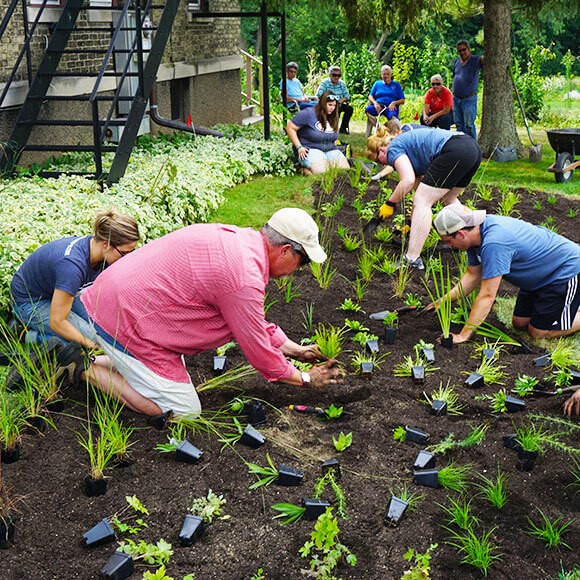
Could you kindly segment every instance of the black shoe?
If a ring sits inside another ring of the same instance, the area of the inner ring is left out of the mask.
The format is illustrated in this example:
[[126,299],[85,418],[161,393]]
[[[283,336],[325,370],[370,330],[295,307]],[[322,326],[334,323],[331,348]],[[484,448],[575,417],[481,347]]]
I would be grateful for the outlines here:
[[339,131],[340,134],[350,134],[349,128],[341,128]]
[[405,266],[405,265],[411,268],[418,270],[425,270],[424,265],[422,260],[421,257],[419,257],[413,260],[409,259],[406,255],[404,255],[402,260],[401,261],[401,266]]

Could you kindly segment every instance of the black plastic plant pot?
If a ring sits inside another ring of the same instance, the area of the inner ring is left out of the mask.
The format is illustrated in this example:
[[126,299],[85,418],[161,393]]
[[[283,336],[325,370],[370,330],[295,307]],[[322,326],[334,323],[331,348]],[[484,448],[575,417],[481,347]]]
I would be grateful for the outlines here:
[[438,474],[438,470],[434,469],[426,469],[426,470],[413,471],[413,480],[415,484],[428,487],[437,488],[439,487]]
[[465,381],[464,386],[471,388],[480,388],[485,385],[484,381],[484,377],[480,374],[475,372],[472,372]]
[[335,458],[331,458],[323,462],[321,466],[323,473],[325,473],[330,470],[334,470],[334,474],[336,479],[340,479],[341,475],[340,464],[339,460]]
[[266,423],[267,421],[265,405],[259,401],[249,401],[244,404],[243,412],[241,413],[247,417],[247,422],[254,426],[260,425]]
[[387,327],[386,326],[384,335],[385,343],[388,344],[394,344],[395,342],[397,332],[397,328],[395,327]]
[[372,362],[362,362],[360,365],[361,376],[365,378],[371,378],[373,373],[374,367],[374,363]]
[[46,408],[49,412],[56,413],[60,413],[64,411],[65,407],[65,400],[63,399],[59,399],[46,403]]
[[503,436],[502,441],[503,439],[503,445],[505,448],[512,449],[516,451],[517,451],[521,450],[521,446],[517,440],[517,435],[515,434],[510,434]]
[[421,450],[418,454],[415,460],[414,467],[413,465],[414,470],[418,470],[431,469],[435,468],[436,464],[436,457],[433,453],[423,450]]
[[328,507],[331,507],[331,505],[327,500],[311,498],[303,498],[302,505],[306,509],[303,515],[303,519],[310,521],[316,520],[318,517],[324,513]]
[[409,442],[416,442],[421,444],[425,444],[429,441],[430,437],[429,433],[426,432],[418,428],[410,426],[406,426],[405,430],[406,432],[406,436],[405,440]]
[[550,363],[551,359],[551,355],[552,354],[548,353],[534,359],[533,362],[534,366],[542,367],[546,366]]
[[525,409],[526,405],[525,401],[515,397],[511,396],[506,396],[505,403],[508,412],[512,413],[522,411]]
[[532,471],[533,469],[539,453],[538,451],[527,451],[519,448],[518,453],[518,461],[517,466],[518,470],[523,471]]
[[297,486],[301,484],[303,479],[303,472],[294,468],[284,465],[280,465],[278,472],[278,476],[275,482],[277,485],[286,486]]
[[203,535],[204,531],[204,523],[202,518],[198,516],[187,514],[184,519],[181,530],[179,534],[179,542],[181,546],[186,547],[193,545],[193,543]]
[[378,340],[373,339],[371,340],[367,340],[366,345],[366,350],[371,353],[378,353],[379,349]]
[[178,447],[175,452],[175,461],[182,462],[192,464],[198,463],[202,458],[203,452],[196,447],[188,441],[184,440]]
[[453,338],[451,335],[447,337],[441,337],[441,344],[444,348],[451,349],[453,346]]
[[431,414],[438,416],[447,415],[447,413],[448,405],[446,401],[435,400],[432,402],[431,409]]
[[227,367],[227,356],[213,356],[213,371],[214,375],[218,376],[224,373]]
[[265,436],[252,426],[253,425],[248,424],[243,431],[242,435],[239,441],[241,444],[251,448],[256,449],[265,443]]
[[103,478],[99,479],[94,479],[89,476],[85,476],[84,483],[85,491],[88,497],[95,497],[100,496],[105,494],[107,489],[107,480]]
[[134,563],[131,555],[116,550],[106,563],[100,570],[102,577],[111,580],[123,580],[131,576],[134,571]]
[[422,352],[424,357],[427,362],[435,362],[435,353],[433,348],[422,348]]
[[409,505],[407,502],[395,496],[392,496],[389,503],[386,517],[385,518],[385,523],[395,526],[399,524],[405,513]]
[[40,415],[33,415],[35,416],[30,416],[26,418],[26,429],[25,427],[26,432],[33,434],[38,434],[43,433],[46,429],[46,422],[44,418]]
[[15,524],[13,520],[10,516],[6,516],[0,519],[0,549],[6,549],[10,547],[14,543],[15,531]]
[[496,349],[492,348],[485,348],[483,349],[482,350],[482,355],[484,359],[489,360],[493,360],[496,355]]
[[416,384],[424,384],[425,380],[425,367],[423,366],[413,366],[412,369],[412,374],[413,382]]
[[107,519],[104,519],[83,534],[82,544],[87,548],[91,548],[111,542],[115,540],[115,533],[113,529],[110,525]]
[[168,422],[172,415],[172,411],[168,411],[163,414],[149,417],[147,421],[149,425],[153,426],[156,429],[160,431],[164,430]]
[[0,449],[0,462],[7,464],[14,463],[20,459],[20,446],[16,444],[13,448],[7,449],[6,448]]

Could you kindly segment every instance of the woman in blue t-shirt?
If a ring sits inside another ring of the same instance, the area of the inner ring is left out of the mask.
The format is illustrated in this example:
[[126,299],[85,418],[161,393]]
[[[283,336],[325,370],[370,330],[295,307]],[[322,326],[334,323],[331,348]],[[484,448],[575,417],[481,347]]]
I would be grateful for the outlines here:
[[329,91],[325,91],[320,98],[316,107],[302,110],[289,121],[286,130],[289,137],[297,152],[298,159],[306,173],[312,173],[316,174],[323,173],[331,166],[348,169],[350,164],[342,152],[337,148],[339,115],[338,102],[340,98]]
[[74,342],[88,348],[98,347],[71,324],[70,317],[77,317],[73,308],[74,297],[82,287],[93,282],[105,267],[134,250],[140,238],[138,225],[132,217],[109,210],[98,213],[94,223],[92,236],[63,238],[46,244],[34,251],[25,261],[16,273],[11,283],[11,289],[15,317],[27,328],[27,341],[46,342],[48,338],[55,337],[63,343]]

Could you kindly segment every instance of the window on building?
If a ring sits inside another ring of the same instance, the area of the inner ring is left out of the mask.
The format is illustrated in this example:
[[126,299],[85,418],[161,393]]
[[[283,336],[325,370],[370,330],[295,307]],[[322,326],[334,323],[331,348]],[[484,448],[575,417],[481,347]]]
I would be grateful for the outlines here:
[[190,0],[188,3],[188,7],[190,11],[205,12],[209,12],[209,0]]

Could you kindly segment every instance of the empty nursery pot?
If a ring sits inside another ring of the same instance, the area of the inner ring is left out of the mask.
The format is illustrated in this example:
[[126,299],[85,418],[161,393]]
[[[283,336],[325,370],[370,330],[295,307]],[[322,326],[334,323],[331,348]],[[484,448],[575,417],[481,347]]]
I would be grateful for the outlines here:
[[435,362],[435,353],[433,348],[422,348],[422,352],[423,356],[427,362]]
[[425,367],[423,366],[413,366],[412,369],[412,374],[413,382],[416,384],[424,384],[425,380]]
[[114,553],[100,570],[101,575],[105,578],[111,580],[123,580],[131,576],[134,571],[134,563],[131,555],[116,550]]
[[179,542],[181,546],[186,547],[193,545],[193,543],[203,535],[204,529],[204,523],[202,518],[191,514],[187,514],[184,519],[181,530],[179,534]]
[[108,520],[104,519],[83,534],[82,544],[87,548],[91,548],[105,544],[114,541],[115,537],[115,533]]
[[213,356],[213,371],[214,375],[218,376],[224,373],[227,367],[227,356]]
[[413,465],[414,470],[433,469],[436,465],[436,456],[432,453],[421,449],[415,460],[414,467]]
[[518,470],[523,471],[532,471],[533,469],[539,453],[538,451],[527,451],[519,448],[518,453],[518,462],[516,466]]
[[438,474],[438,470],[434,469],[426,469],[426,470],[413,471],[413,480],[415,484],[435,488],[439,488]]
[[409,505],[407,502],[395,496],[392,496],[389,503],[387,513],[385,517],[385,523],[395,526],[400,522],[404,515]]
[[426,432],[418,428],[410,426],[406,426],[405,430],[406,432],[406,436],[405,440],[409,442],[416,442],[421,444],[425,444],[429,441],[430,437],[429,433]]
[[453,338],[451,335],[447,337],[441,337],[441,344],[444,348],[451,349],[453,346]]
[[334,470],[334,474],[336,479],[340,479],[341,475],[340,464],[339,460],[335,458],[330,458],[322,463],[321,468],[324,474],[325,473],[330,470]]
[[373,373],[374,367],[374,363],[372,362],[362,362],[360,365],[361,376],[365,378],[371,378]]
[[304,520],[311,521],[315,520],[327,510],[325,509],[332,506],[327,500],[311,498],[303,498],[302,505],[305,509],[303,516]]
[[546,366],[551,363],[550,362],[551,360],[551,356],[550,352],[540,356],[534,359],[533,362],[534,366],[542,367]]
[[394,344],[396,337],[397,332],[397,328],[395,327],[386,327],[385,330],[384,335],[384,339],[386,344]]
[[175,460],[179,462],[183,462],[187,463],[192,464],[198,463],[202,458],[203,452],[196,447],[188,441],[184,440],[178,447],[175,452]]
[[378,353],[379,349],[378,340],[377,340],[371,339],[373,340],[367,340],[366,344],[366,348],[368,352],[373,353]]
[[446,401],[434,400],[431,406],[431,414],[437,416],[447,415],[448,405]]
[[502,442],[503,440],[503,445],[505,448],[512,449],[517,451],[521,450],[521,446],[517,440],[517,435],[515,434],[509,434],[504,436],[503,435]]
[[84,483],[85,491],[88,497],[93,497],[100,496],[105,494],[107,489],[107,480],[103,478],[99,479],[94,479],[89,476],[85,476]]
[[481,350],[482,354],[482,357],[487,360],[492,360],[496,355],[496,349],[492,348],[485,348]]
[[2,463],[9,464],[16,462],[20,459],[20,453],[21,449],[19,444],[14,447],[9,449],[4,448],[0,449],[0,460]]
[[286,486],[297,486],[301,484],[303,479],[303,472],[294,468],[284,465],[280,465],[278,472],[278,476],[275,482],[277,485]]
[[258,448],[265,443],[265,439],[264,435],[254,428],[252,425],[248,424],[245,428],[239,441],[241,444],[254,449]]
[[465,381],[464,386],[471,388],[480,388],[484,386],[484,378],[480,373],[472,372]]
[[522,411],[525,409],[526,405],[525,401],[512,396],[506,396],[505,403],[508,412],[512,413]]
[[266,423],[267,420],[265,406],[261,401],[247,401],[244,405],[243,412],[241,413],[247,417],[247,422],[254,426],[260,425]]
[[6,549],[10,547],[14,542],[15,530],[15,524],[13,520],[9,515],[4,517],[0,518],[0,549]]

